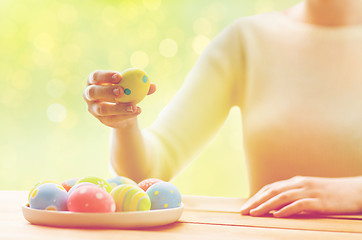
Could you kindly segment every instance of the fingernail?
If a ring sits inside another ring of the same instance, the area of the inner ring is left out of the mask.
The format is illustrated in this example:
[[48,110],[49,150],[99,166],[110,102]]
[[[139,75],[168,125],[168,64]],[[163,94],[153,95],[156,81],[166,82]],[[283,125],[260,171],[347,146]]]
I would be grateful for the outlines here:
[[113,88],[113,93],[115,96],[119,96],[121,92],[120,93],[120,89],[116,88],[114,90]]
[[133,106],[127,106],[126,110],[129,112],[133,112]]
[[114,83],[118,83],[121,79],[121,76],[117,73],[116,73],[112,75],[112,79]]
[[243,215],[248,215],[248,212],[244,210],[242,210],[239,212]]
[[279,213],[281,212],[276,211],[278,212],[274,212],[273,215],[275,217],[279,217],[283,216]]
[[258,210],[252,209],[253,210],[249,210],[251,211],[249,212],[251,216],[257,216],[258,214]]
[[240,210],[241,214],[246,214],[249,213],[245,210],[247,209],[242,208]]

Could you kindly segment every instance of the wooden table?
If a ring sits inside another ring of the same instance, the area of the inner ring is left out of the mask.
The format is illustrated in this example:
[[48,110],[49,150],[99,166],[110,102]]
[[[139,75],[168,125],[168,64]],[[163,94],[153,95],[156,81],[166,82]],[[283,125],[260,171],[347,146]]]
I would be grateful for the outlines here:
[[362,215],[330,216],[320,216],[304,215],[292,218],[284,219],[269,217],[257,217],[243,216],[238,212],[245,199],[195,196],[183,196],[185,208],[181,218],[178,222],[165,226],[143,229],[124,230],[118,229],[84,229],[58,228],[33,225],[26,221],[22,215],[21,206],[27,199],[27,191],[0,191],[0,239],[25,239],[29,240],[36,239],[44,240],[53,239],[108,239],[136,239],[149,240],[200,239],[282,239],[326,239],[330,240],[337,239],[362,239]]

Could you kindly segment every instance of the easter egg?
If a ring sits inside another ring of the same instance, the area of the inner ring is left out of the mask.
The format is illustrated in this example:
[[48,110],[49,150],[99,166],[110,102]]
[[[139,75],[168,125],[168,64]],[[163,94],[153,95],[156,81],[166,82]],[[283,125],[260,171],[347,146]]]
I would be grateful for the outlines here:
[[140,188],[136,185],[130,184],[123,184],[116,187],[112,190],[111,194],[116,204],[116,210],[117,212],[126,211],[146,211],[150,210],[151,204],[149,197],[146,192],[145,192]]
[[123,88],[124,94],[119,98],[114,99],[119,102],[126,103],[131,103],[136,104],[140,102],[148,93],[150,86],[150,81],[146,73],[143,71],[139,69],[133,68],[131,68],[126,70],[121,73],[122,79],[122,80],[117,84]]
[[148,189],[146,192],[149,196],[151,201],[151,210],[159,209],[163,209],[174,208],[179,207],[181,203],[181,195],[178,189],[172,184],[168,182],[159,182],[154,184],[150,187]]
[[73,179],[69,179],[62,182],[61,184],[65,189],[65,190],[69,192],[70,189],[78,182],[79,178],[71,178]]
[[107,181],[111,186],[113,188],[119,185],[124,184],[130,184],[137,185],[137,183],[130,179],[126,177],[120,176],[117,176],[107,179]]
[[88,177],[81,178],[77,183],[88,182],[92,183],[96,185],[97,185],[102,188],[108,192],[111,192],[112,188],[110,184],[106,181],[103,179],[96,177],[92,176],[88,176]]
[[30,208],[38,209],[43,210],[47,210],[66,211],[67,209],[67,204],[68,194],[66,190],[60,185],[55,183],[43,183],[45,184],[38,185],[32,192],[30,197],[29,204]]
[[110,212],[114,212],[116,208],[114,201],[112,197],[108,192],[101,188],[95,185],[91,186],[87,186],[81,187],[73,191],[69,196],[67,204],[69,211],[76,212],[103,212],[101,213]]
[[79,188],[87,186],[98,186],[94,184],[89,182],[81,182],[83,183],[78,183],[73,186],[68,192],[68,196],[69,195],[74,191]]
[[57,182],[53,181],[40,181],[36,183],[29,192],[28,197],[28,201],[30,201],[30,198],[33,190],[40,185],[46,183],[56,183],[57,185]]
[[148,178],[150,179],[146,179],[142,181],[138,184],[139,187],[145,191],[147,191],[148,188],[154,184],[160,182],[162,182],[162,180],[154,178]]

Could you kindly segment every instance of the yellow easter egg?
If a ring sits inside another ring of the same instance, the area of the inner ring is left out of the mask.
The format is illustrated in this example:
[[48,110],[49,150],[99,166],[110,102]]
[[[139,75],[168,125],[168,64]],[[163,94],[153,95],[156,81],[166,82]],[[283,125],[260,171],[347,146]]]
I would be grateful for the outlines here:
[[118,212],[129,211],[146,211],[150,210],[151,206],[150,198],[149,197],[146,192],[145,192],[140,188],[137,186],[133,184],[121,184],[116,187],[111,191],[111,195],[113,198],[115,202],[116,206],[116,211]]
[[136,104],[143,100],[147,94],[149,90],[150,86],[150,81],[146,73],[143,71],[139,69],[133,68],[131,68],[126,70],[121,73],[122,79],[118,85],[120,85],[124,90],[124,94],[121,98],[116,98],[116,101],[124,103],[129,103]]

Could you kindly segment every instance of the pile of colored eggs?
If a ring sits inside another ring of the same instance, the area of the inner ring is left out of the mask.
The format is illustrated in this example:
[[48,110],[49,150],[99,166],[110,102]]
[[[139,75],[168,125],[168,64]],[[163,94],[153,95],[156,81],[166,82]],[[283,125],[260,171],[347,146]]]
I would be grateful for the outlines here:
[[181,195],[177,188],[172,184],[158,179],[152,178],[144,180],[138,184],[129,178],[118,176],[106,180],[96,177],[85,177],[80,179],[76,178],[67,180],[59,184],[55,182],[45,181],[39,182],[31,189],[28,199],[30,208],[46,210],[81,212],[103,212],[144,211],[160,209],[178,208],[181,204]]

